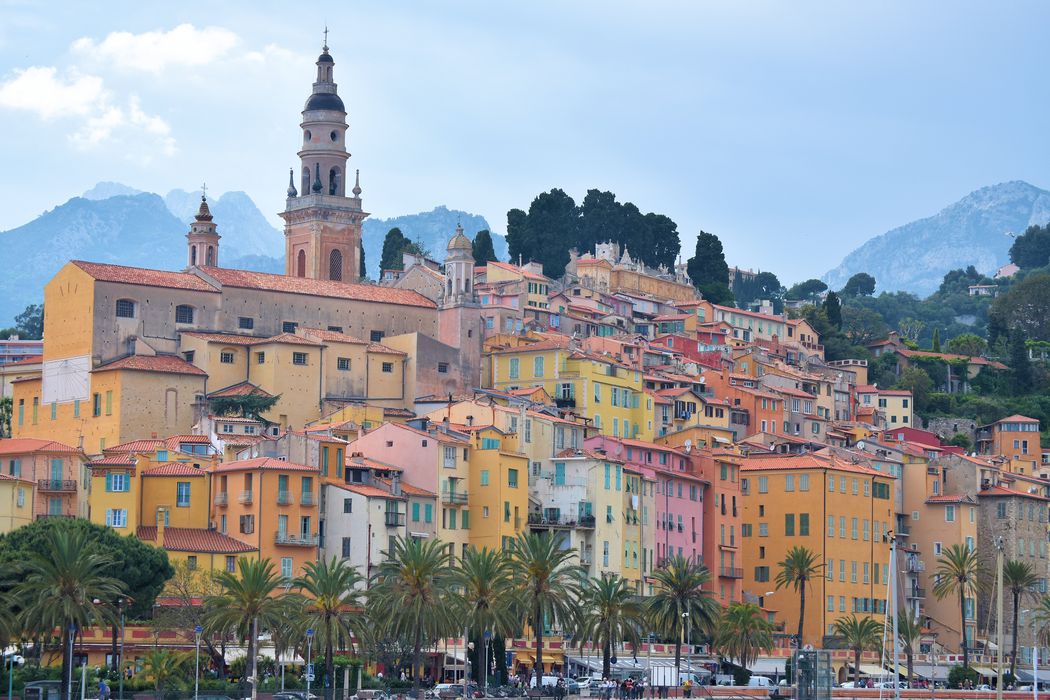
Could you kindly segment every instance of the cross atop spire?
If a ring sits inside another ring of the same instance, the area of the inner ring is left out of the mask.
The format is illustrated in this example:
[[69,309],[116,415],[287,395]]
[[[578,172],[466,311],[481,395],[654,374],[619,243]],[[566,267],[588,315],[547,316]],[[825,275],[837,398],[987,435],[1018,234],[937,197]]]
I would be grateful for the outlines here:
[[207,188],[206,186],[206,182],[202,184],[201,190],[202,194],[202,201],[206,201],[206,192]]
[[323,31],[324,37],[323,51],[326,52],[330,49],[327,44],[327,38],[329,30],[328,29],[327,24],[325,24],[324,33]]

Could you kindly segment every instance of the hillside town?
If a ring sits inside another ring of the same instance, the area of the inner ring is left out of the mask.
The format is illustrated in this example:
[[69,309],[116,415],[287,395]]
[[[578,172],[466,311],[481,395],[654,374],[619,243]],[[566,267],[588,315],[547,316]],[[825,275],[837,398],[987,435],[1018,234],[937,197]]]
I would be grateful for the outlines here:
[[[127,593],[94,603],[110,610],[106,619],[86,616],[78,633],[62,632],[45,664],[90,669],[112,667],[130,686],[156,647],[190,653],[212,670],[230,660],[216,649],[246,643],[247,677],[261,683],[255,655],[277,661],[275,674],[313,660],[294,639],[282,664],[281,627],[256,614],[253,628],[196,626],[252,563],[271,565],[276,597],[332,565],[356,571],[336,613],[351,611],[375,590],[392,608],[410,606],[386,588],[401,556],[428,551],[453,570],[492,552],[523,577],[522,548],[549,544],[584,592],[609,581],[636,607],[655,610],[683,571],[696,578],[686,602],[665,623],[577,622],[563,603],[518,612],[516,626],[466,617],[415,635],[415,655],[387,650],[362,632],[317,634],[316,692],[353,689],[334,657],[353,657],[369,678],[419,684],[540,677],[563,689],[582,678],[592,696],[629,683],[686,696],[742,671],[745,685],[788,693],[797,651],[828,650],[835,685],[901,681],[931,689],[960,667],[978,684],[1029,685],[1047,677],[1038,660],[1047,658],[1050,452],[1041,447],[1039,419],[1013,414],[990,423],[920,416],[912,390],[882,386],[867,359],[828,359],[821,332],[805,317],[761,299],[744,309],[705,298],[684,264],[650,266],[615,240],[570,252],[563,276],[551,278],[535,260],[475,260],[473,239],[461,228],[449,231],[445,251],[407,253],[377,281],[362,279],[361,243],[366,177],[349,161],[347,111],[335,85],[335,60],[325,45],[301,116],[299,164],[289,175],[283,212],[286,268],[283,276],[223,267],[223,222],[212,215],[205,193],[186,236],[186,268],[172,271],[70,259],[43,289],[43,341],[8,341],[0,376],[12,406],[10,436],[0,440],[0,542],[26,528],[58,528],[81,520],[164,551],[171,569],[148,609],[126,618]],[[1001,360],[921,349],[893,330],[863,345],[898,376],[924,360],[945,362],[949,395],[1011,372]],[[723,635],[718,620],[744,614],[759,640],[741,650]],[[985,582],[1003,562],[1026,575],[997,585],[1007,601],[1003,613]],[[893,661],[895,624],[911,629],[899,662]],[[973,285],[969,295],[992,294],[995,285]]]

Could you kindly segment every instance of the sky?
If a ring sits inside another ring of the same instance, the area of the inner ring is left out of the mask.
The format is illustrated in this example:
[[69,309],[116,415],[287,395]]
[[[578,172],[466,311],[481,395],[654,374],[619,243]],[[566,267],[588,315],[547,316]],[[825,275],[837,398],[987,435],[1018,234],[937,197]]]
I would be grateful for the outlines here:
[[509,208],[526,208],[536,194],[559,186],[580,202],[588,188],[599,188],[677,221],[686,258],[700,229],[720,236],[730,265],[773,271],[787,284],[824,273],[858,244],[895,226],[930,215],[979,187],[1017,179],[1050,189],[1050,96],[1045,77],[1050,61],[1050,2],[760,2],[470,1],[224,2],[81,2],[0,0],[0,164],[5,172],[0,231],[16,227],[104,180],[161,193],[206,182],[213,193],[242,189],[276,225],[300,138],[299,113],[310,89],[326,23],[339,91],[349,109],[351,168],[360,168],[365,209],[382,218],[428,210],[442,204],[484,215],[502,233]]

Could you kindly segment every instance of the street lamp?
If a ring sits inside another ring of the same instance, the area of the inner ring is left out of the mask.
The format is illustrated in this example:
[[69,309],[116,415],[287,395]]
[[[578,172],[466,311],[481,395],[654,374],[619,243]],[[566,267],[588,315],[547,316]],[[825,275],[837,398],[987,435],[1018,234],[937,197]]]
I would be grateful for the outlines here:
[[194,629],[195,637],[195,672],[194,695],[194,700],[198,700],[199,692],[199,654],[201,635],[203,630],[201,626],[197,625]]
[[69,666],[67,674],[67,700],[72,700],[72,684],[74,657],[74,651],[73,647],[77,629],[75,623],[70,623],[68,628],[69,638],[69,646],[68,650],[69,654]]
[[307,644],[306,689],[306,696],[308,700],[310,696],[311,683],[313,679],[312,646],[312,640],[314,631],[311,627],[306,630]]
[[687,641],[687,664],[688,672],[691,673],[691,629],[689,622],[690,613],[687,611],[682,613],[683,623],[683,628],[685,632]]

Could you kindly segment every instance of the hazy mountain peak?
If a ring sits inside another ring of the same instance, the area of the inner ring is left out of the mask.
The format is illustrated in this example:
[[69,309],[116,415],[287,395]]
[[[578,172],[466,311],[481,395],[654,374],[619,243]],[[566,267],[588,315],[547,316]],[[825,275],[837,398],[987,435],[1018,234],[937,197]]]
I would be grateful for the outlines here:
[[120,183],[108,181],[104,181],[96,184],[95,186],[83,193],[82,198],[90,200],[103,200],[116,196],[137,195],[143,192]]
[[1013,240],[1006,234],[1023,232],[1029,225],[1050,223],[1050,193],[1023,181],[1009,181],[977,189],[933,215],[891,230],[868,241],[847,255],[839,266],[827,273],[823,278],[832,289],[838,289],[856,272],[867,272],[876,278],[878,291],[909,291],[925,296],[937,289],[945,273],[951,270],[973,265],[981,272],[989,275],[1009,260],[1008,252]]

